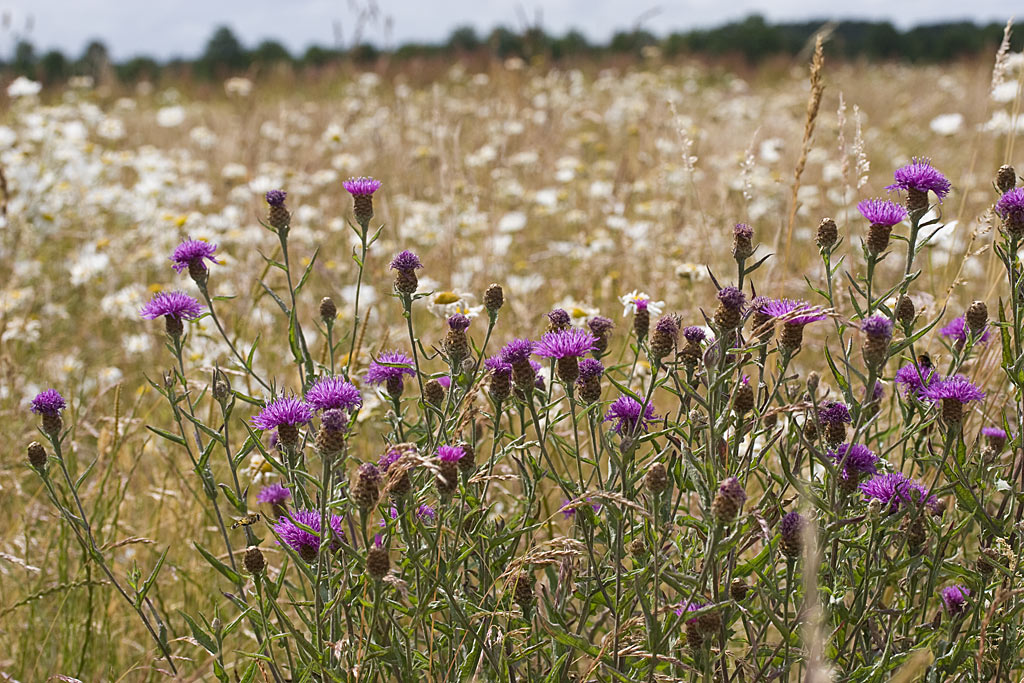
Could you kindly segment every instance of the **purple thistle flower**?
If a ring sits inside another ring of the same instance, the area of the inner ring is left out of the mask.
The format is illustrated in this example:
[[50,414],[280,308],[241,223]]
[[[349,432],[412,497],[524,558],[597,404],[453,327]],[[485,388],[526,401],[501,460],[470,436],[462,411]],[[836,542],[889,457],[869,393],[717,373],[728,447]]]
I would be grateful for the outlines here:
[[804,325],[826,319],[827,315],[819,308],[802,301],[783,298],[781,299],[763,299],[759,304],[759,312],[774,318],[782,318],[787,324]]
[[666,335],[674,340],[678,337],[679,331],[679,323],[678,318],[674,315],[665,315],[660,318],[656,324],[655,329],[656,333]]
[[500,358],[505,362],[511,365],[527,359],[534,351],[536,344],[528,339],[520,338],[512,340],[503,347],[500,352]]
[[951,615],[959,615],[966,611],[970,590],[961,584],[955,584],[940,589],[940,597],[946,610]]
[[992,439],[999,439],[1005,441],[1008,437],[1006,431],[1001,428],[995,427],[983,427],[981,432],[984,437]]
[[[879,401],[884,395],[884,384],[880,381],[876,381],[872,391],[872,401]],[[865,387],[864,395],[866,396],[867,392]]]
[[896,512],[902,505],[914,502],[914,497],[919,496],[919,500],[925,502],[930,506],[934,506],[939,501],[933,496],[929,495],[928,489],[923,485],[899,472],[877,475],[861,484],[859,488],[868,499],[877,499],[889,507],[890,512]]
[[[399,514],[398,510],[394,507],[390,507],[387,514],[389,519],[394,520],[398,518]],[[380,528],[387,528],[387,519],[382,518],[380,522]],[[375,541],[378,547],[380,546],[380,536],[378,533],[375,537]]]
[[579,380],[586,380],[601,376],[604,370],[603,364],[598,360],[591,358],[584,359],[579,362]]
[[[940,330],[940,334],[945,337],[950,338],[956,346],[961,346],[966,343],[970,332],[966,324],[965,316],[958,316]],[[986,328],[983,333],[979,341],[983,343],[988,341],[990,337],[990,330]]]
[[408,250],[404,250],[395,256],[390,263],[389,269],[399,271],[412,271],[423,268],[423,266],[418,256],[414,253]]
[[50,388],[39,393],[32,399],[30,408],[31,412],[42,415],[56,415],[66,408],[66,401],[57,390]]
[[349,423],[349,416],[345,409],[338,408],[333,408],[324,411],[321,416],[321,422],[324,428],[332,432],[340,432],[345,430]]
[[254,428],[264,431],[275,429],[283,425],[294,426],[307,423],[313,418],[312,410],[306,403],[294,397],[281,397],[265,406],[260,413],[252,418],[251,423]]
[[735,310],[742,308],[745,302],[745,296],[742,291],[735,287],[731,286],[723,287],[718,293],[717,296],[722,305],[727,308]]
[[754,231],[750,225],[741,223],[735,225],[733,231],[735,236],[748,240],[753,237]]
[[465,454],[465,452],[461,446],[444,445],[439,447],[437,453],[438,459],[444,462],[458,462]]
[[621,435],[630,435],[636,432],[645,433],[649,430],[649,421],[656,419],[653,405],[649,403],[645,406],[631,396],[623,395],[616,399],[610,406],[604,421],[617,421],[612,430]]
[[268,191],[265,195],[266,202],[271,206],[279,207],[284,205],[287,193],[282,190],[276,189]]
[[862,201],[858,203],[857,208],[864,218],[874,225],[891,227],[903,221],[908,215],[904,207],[892,201],[877,198]]
[[599,335],[603,333],[607,333],[615,327],[614,322],[609,318],[601,316],[595,316],[588,321],[588,325],[592,333]]
[[485,360],[485,368],[494,374],[507,376],[511,374],[512,368],[510,364],[498,356],[494,356]]
[[844,403],[835,401],[828,401],[821,405],[818,411],[818,418],[824,424],[848,424],[852,422],[851,415],[849,409]]
[[450,329],[457,332],[463,332],[467,330],[471,323],[470,318],[461,313],[456,313],[448,318],[447,323]]
[[889,319],[881,315],[874,315],[861,322],[861,329],[869,338],[884,339],[891,339],[893,335],[893,324]]
[[828,452],[828,457],[835,461],[837,466],[842,464],[845,471],[860,474],[877,474],[877,464],[879,460],[878,456],[863,444],[841,444],[833,451]]
[[909,364],[900,368],[895,375],[895,382],[902,387],[904,396],[914,396],[918,398],[923,398],[923,392],[930,385],[936,374],[935,368],[925,368],[915,364]]
[[202,312],[202,306],[196,299],[180,291],[158,292],[150,301],[146,303],[140,311],[141,317],[152,320],[162,316],[166,316],[182,320],[195,320]]
[[419,520],[433,522],[436,518],[436,512],[433,507],[423,504],[418,507],[416,515]]
[[389,467],[400,459],[403,454],[402,450],[398,448],[392,447],[378,459],[378,467],[382,473],[386,473]]
[[956,375],[952,377],[935,381],[923,391],[923,397],[933,401],[937,401],[945,399],[954,399],[962,404],[983,399],[986,394],[963,375]]
[[951,188],[951,183],[943,174],[932,166],[928,158],[914,158],[911,163],[903,166],[894,172],[895,183],[885,188],[890,191],[906,191],[913,190],[924,193],[930,191],[934,192],[940,202],[947,195]]
[[451,378],[447,375],[435,378],[436,380],[442,387],[446,389],[446,390],[450,388],[451,384]]
[[[308,562],[315,560],[316,555],[319,551],[321,540],[320,530],[321,516],[319,511],[311,510],[294,510],[289,515],[280,517],[277,522],[272,528],[282,542],[290,547],[299,554],[301,558]],[[330,525],[333,534],[339,538],[343,539],[344,535],[341,516],[331,516]],[[299,527],[297,523],[311,529],[314,533]],[[331,546],[337,545],[336,540]]]
[[691,343],[696,344],[704,340],[706,336],[706,332],[702,327],[696,326],[688,326],[683,331],[683,335],[686,340]]
[[563,330],[545,333],[535,347],[535,353],[540,356],[559,359],[569,357],[580,357],[594,349],[597,339],[589,332],[576,327]]
[[342,183],[344,189],[354,196],[371,196],[382,186],[382,182],[371,177],[354,177],[347,180]]
[[[688,603],[681,603],[675,607],[675,612],[676,616],[681,617],[685,614],[703,609],[707,603],[693,602]],[[698,618],[694,617],[687,620],[687,623],[694,624]]]
[[321,411],[336,409],[351,411],[361,406],[362,402],[359,390],[352,384],[339,377],[329,377],[322,377],[315,382],[306,393],[305,400],[314,410]]
[[258,502],[274,505],[281,505],[291,498],[291,492],[287,487],[279,483],[274,483],[263,488],[259,493],[257,497]]
[[208,260],[212,263],[219,263],[214,257],[217,246],[201,240],[186,239],[175,248],[170,259],[174,262],[172,266],[176,272],[180,273],[187,269],[194,264],[205,271],[207,267],[204,261]]
[[364,379],[368,384],[381,384],[392,378],[401,379],[403,375],[415,377],[414,360],[398,350],[383,352],[374,360],[370,364]]
[[567,311],[560,308],[555,308],[546,314],[549,321],[552,326],[558,328],[565,327],[570,325],[571,319]]
[[1009,222],[1024,223],[1024,187],[1019,187],[1010,190],[1004,194],[995,205],[995,211],[1000,217]]

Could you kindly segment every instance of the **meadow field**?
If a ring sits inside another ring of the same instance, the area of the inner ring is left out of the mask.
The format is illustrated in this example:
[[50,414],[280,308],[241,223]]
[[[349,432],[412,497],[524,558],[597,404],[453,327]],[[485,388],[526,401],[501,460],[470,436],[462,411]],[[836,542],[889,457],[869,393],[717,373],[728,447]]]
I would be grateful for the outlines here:
[[1018,681],[1024,676],[1020,550],[1024,504],[1024,329],[1018,240],[1024,238],[1024,192],[1007,164],[1021,167],[1023,55],[928,66],[887,63],[774,62],[757,67],[663,60],[652,50],[641,63],[563,68],[515,59],[475,69],[332,71],[315,77],[144,84],[136,88],[81,82],[45,91],[23,78],[10,83],[0,126],[0,412],[7,427],[0,472],[0,676],[1,680],[442,681]]

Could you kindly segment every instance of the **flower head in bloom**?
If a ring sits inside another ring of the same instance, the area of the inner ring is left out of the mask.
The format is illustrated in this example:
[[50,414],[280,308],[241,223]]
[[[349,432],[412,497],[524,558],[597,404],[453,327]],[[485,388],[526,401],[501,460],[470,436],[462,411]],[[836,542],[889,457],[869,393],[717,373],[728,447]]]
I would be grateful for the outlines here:
[[[706,605],[705,603],[695,602],[690,602],[688,603],[682,603],[676,606],[675,611],[676,616],[681,617],[685,614],[703,609]],[[687,619],[688,623],[693,623],[696,621],[696,617]]]
[[202,306],[196,299],[180,291],[159,292],[141,308],[140,315],[146,319],[154,319],[163,316],[186,320],[194,320],[202,313]]
[[[964,316],[958,316],[940,330],[941,335],[950,339],[953,343],[961,346],[966,343],[969,335],[969,331]],[[980,339],[981,342],[987,342],[990,337],[990,331],[986,328]]]
[[852,422],[851,414],[848,407],[843,403],[835,401],[828,401],[821,405],[818,411],[818,420],[824,424],[847,424]]
[[971,590],[960,584],[956,584],[945,587],[940,590],[940,597],[946,610],[952,615],[958,615],[966,611],[968,599]]
[[465,451],[461,446],[443,445],[438,448],[437,458],[444,462],[457,462],[465,455]]
[[617,421],[612,430],[619,434],[647,433],[649,421],[656,419],[653,405],[649,403],[645,406],[631,396],[623,395],[614,401],[610,406],[604,421]]
[[416,515],[419,520],[433,522],[436,517],[436,512],[433,507],[422,503],[417,510]]
[[1024,187],[1019,187],[1010,190],[1004,194],[995,205],[995,211],[1000,217],[1009,222],[1024,223]]
[[586,497],[584,501],[565,499],[562,506],[559,511],[562,512],[565,519],[570,519],[574,517],[579,507],[580,507],[585,503],[591,503],[591,507],[594,513],[599,513],[602,506],[600,503],[592,503],[590,497]]
[[461,313],[456,313],[448,318],[447,323],[451,330],[459,332],[463,332],[467,330],[471,323],[470,318]]
[[275,483],[263,488],[259,493],[257,497],[258,502],[274,505],[281,505],[291,498],[291,492],[287,487],[279,483]]
[[664,301],[653,301],[646,293],[635,290],[618,298],[624,307],[624,317],[639,310],[647,310],[652,315],[659,315],[664,308]]
[[695,326],[689,326],[683,329],[683,337],[689,342],[695,344],[699,343],[706,338],[707,334],[703,327]]
[[305,400],[314,410],[323,411],[334,409],[339,409],[351,411],[362,405],[362,399],[358,389],[352,384],[339,377],[322,377],[315,382],[306,393]]
[[484,364],[486,369],[490,371],[491,373],[501,375],[509,375],[512,371],[511,365],[507,362],[498,356],[494,356],[487,359]]
[[724,307],[731,309],[741,309],[746,301],[745,296],[742,291],[735,287],[731,286],[726,286],[719,291],[717,295],[718,299]]
[[295,397],[281,397],[265,406],[260,413],[253,417],[251,421],[254,428],[264,431],[275,429],[283,425],[293,426],[307,423],[311,420],[313,415],[310,406]]
[[946,399],[953,399],[963,404],[984,399],[985,393],[961,374],[935,381],[923,391],[923,397],[935,401]]
[[404,375],[415,377],[414,360],[405,354],[397,350],[384,352],[371,362],[365,376],[365,381],[370,384],[381,384],[392,378],[400,378]]
[[860,489],[868,499],[876,499],[888,506],[891,513],[896,511],[903,505],[917,501],[923,501],[930,505],[934,505],[938,502],[934,496],[930,496],[927,487],[899,472],[877,475],[861,484]]
[[409,250],[404,250],[395,256],[390,263],[389,269],[399,271],[412,271],[423,268],[423,266],[418,256]]
[[371,177],[354,177],[347,180],[342,183],[344,189],[354,196],[363,196],[372,195],[382,186],[382,182]]
[[283,206],[287,193],[282,190],[277,189],[268,191],[265,195],[266,202],[271,206]]
[[893,324],[889,319],[881,315],[875,315],[864,320],[861,324],[861,329],[869,338],[887,339],[891,339],[893,332]]
[[33,413],[44,415],[48,414],[55,415],[66,408],[66,401],[57,390],[51,388],[43,391],[38,394],[32,399],[30,408]]
[[604,370],[603,364],[598,360],[591,358],[584,359],[579,362],[579,379],[584,381],[596,377],[600,377]]
[[936,369],[929,367],[923,367],[917,364],[908,364],[900,368],[895,375],[895,382],[902,387],[904,396],[914,396],[922,399],[924,390],[930,385],[936,374]]
[[559,359],[569,357],[580,357],[594,349],[597,339],[589,332],[576,327],[563,330],[545,333],[536,346],[535,353],[540,356]]
[[[390,507],[387,514],[387,518],[382,518],[380,522],[380,527],[386,528],[388,519],[393,520],[397,519],[399,515],[398,509],[394,507]],[[380,546],[380,536],[379,534],[375,536],[375,541],[378,547]]]
[[879,199],[868,199],[858,203],[857,208],[863,217],[873,225],[878,225],[890,227],[902,222],[907,216],[907,210],[902,206],[889,200]]
[[179,273],[187,269],[194,264],[205,271],[207,267],[204,261],[208,260],[212,263],[218,263],[214,256],[217,246],[201,240],[186,239],[175,248],[170,258],[173,262],[173,269]]
[[[282,543],[290,547],[300,555],[305,561],[310,562],[314,560],[320,547],[321,539],[320,529],[321,516],[319,511],[311,510],[295,510],[288,515],[280,517],[273,528]],[[336,515],[331,517],[330,524],[333,534],[340,538],[344,538],[342,523],[342,518]],[[297,525],[299,524],[312,530],[313,534]]]
[[1004,441],[1008,438],[1006,431],[998,427],[984,427],[981,431],[983,436],[989,439],[998,439]]
[[556,308],[547,313],[547,317],[552,327],[559,329],[569,326],[571,322],[571,318],[568,312],[561,308]]
[[912,190],[924,193],[932,191],[940,201],[947,195],[951,188],[951,183],[943,174],[932,166],[929,159],[914,158],[911,163],[903,166],[894,172],[895,183],[885,188],[891,191],[908,191]]
[[752,226],[740,222],[733,227],[734,236],[749,240],[753,237],[754,232]]
[[596,335],[604,334],[612,330],[615,326],[613,321],[607,317],[599,316],[595,316],[587,322],[587,324],[592,333]]
[[837,466],[845,462],[843,466],[846,471],[862,474],[876,474],[879,458],[868,448],[862,444],[841,444],[835,450],[828,453],[828,457],[835,461]]
[[518,338],[512,340],[503,347],[500,352],[500,359],[511,365],[528,359],[535,349],[535,343],[528,339]]
[[802,301],[787,299],[763,299],[759,302],[758,311],[773,318],[782,318],[786,323],[796,325],[804,325],[826,319],[827,315],[820,309]]

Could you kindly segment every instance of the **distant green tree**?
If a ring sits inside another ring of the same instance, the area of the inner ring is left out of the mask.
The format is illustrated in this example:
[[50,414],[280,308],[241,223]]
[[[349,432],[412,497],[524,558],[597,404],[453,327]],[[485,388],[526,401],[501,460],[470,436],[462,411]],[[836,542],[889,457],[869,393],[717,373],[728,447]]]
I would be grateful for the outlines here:
[[274,40],[263,40],[250,54],[250,58],[253,63],[263,65],[268,65],[280,63],[288,63],[292,61],[292,56],[283,44]]
[[217,29],[208,41],[203,54],[196,64],[197,72],[203,77],[222,77],[228,74],[243,71],[249,66],[249,55],[230,28],[223,26]]
[[457,52],[470,52],[478,50],[481,46],[481,41],[475,30],[472,26],[461,26],[453,30],[445,44],[448,49]]
[[305,52],[300,62],[305,66],[312,66],[317,67],[322,66],[338,58],[336,51],[316,45],[311,45]]
[[487,44],[494,55],[501,59],[506,59],[510,57],[525,57],[525,52],[522,37],[507,28],[499,26],[492,31],[487,40]]
[[116,70],[116,74],[119,81],[127,83],[135,83],[143,81],[148,81],[153,82],[158,80],[161,70],[160,64],[153,58],[142,56],[137,56],[117,65]]
[[98,40],[94,40],[89,42],[77,63],[75,69],[78,74],[92,77],[95,82],[100,82],[106,74],[109,68],[110,64],[109,52],[104,43]]
[[57,50],[51,50],[44,54],[39,61],[39,66],[40,78],[45,85],[51,85],[65,82],[68,78],[71,72],[69,62],[63,53]]
[[20,40],[15,47],[14,55],[12,63],[12,67],[15,73],[30,78],[35,78],[38,61],[35,50],[34,45],[30,42],[26,40]]

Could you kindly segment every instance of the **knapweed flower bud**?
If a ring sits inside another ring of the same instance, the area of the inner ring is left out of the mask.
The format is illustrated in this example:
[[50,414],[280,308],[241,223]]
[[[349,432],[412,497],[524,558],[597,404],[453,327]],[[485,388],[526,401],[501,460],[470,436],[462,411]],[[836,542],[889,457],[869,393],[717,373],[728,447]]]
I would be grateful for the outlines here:
[[985,331],[988,323],[988,312],[987,305],[982,301],[974,301],[967,310],[964,317],[966,325],[972,335],[977,338],[981,338]]
[[35,396],[32,400],[30,406],[31,412],[40,415],[42,420],[42,430],[46,435],[55,440],[59,438],[63,425],[61,413],[66,408],[66,401],[56,389],[46,389]]
[[650,326],[650,313],[648,307],[649,301],[641,299],[636,301],[633,323],[634,332],[638,342],[642,342],[648,335]]
[[748,593],[749,589],[749,585],[742,579],[738,578],[734,578],[730,585],[730,596],[733,601],[740,602],[744,600]]
[[733,409],[738,415],[742,416],[749,412],[753,409],[755,402],[754,393],[752,387],[750,387],[748,378],[744,376],[736,389],[733,401]]
[[358,223],[365,228],[374,215],[373,206],[373,194],[382,186],[382,182],[371,177],[359,177],[357,178],[350,178],[342,183],[344,188],[353,196],[353,213]]
[[829,217],[824,217],[819,224],[816,235],[816,242],[820,249],[830,249],[838,242],[838,229],[837,225],[833,219]]
[[1013,238],[1019,240],[1024,236],[1024,188],[1013,188],[1003,194],[995,206],[995,211],[1003,220],[1003,227],[1007,234]]
[[608,348],[608,344],[611,330],[614,328],[614,323],[611,319],[601,316],[595,316],[588,322],[588,326],[595,339],[594,349],[592,355],[598,359],[605,354]]
[[719,305],[714,315],[714,321],[719,330],[728,331],[736,329],[742,321],[742,312],[745,301],[745,294],[735,287],[727,286],[718,292]]
[[323,297],[320,302],[319,307],[319,315],[325,324],[331,324],[336,319],[337,313],[336,305],[331,297]]
[[267,224],[279,231],[287,231],[290,224],[290,213],[285,206],[286,192],[279,190],[271,190],[266,193],[265,198],[269,207],[268,211]]
[[634,557],[644,557],[647,553],[647,546],[643,538],[639,537],[629,542],[626,547],[627,551]]
[[33,441],[28,446],[27,451],[28,461],[33,468],[40,473],[44,473],[46,470],[48,457],[45,449],[40,443]]
[[465,314],[457,313],[448,318],[448,331],[443,344],[444,350],[450,364],[454,368],[460,368],[462,361],[470,355],[470,349],[466,331],[472,322]]
[[880,518],[883,505],[883,501],[877,498],[873,498],[868,502],[867,509],[867,515],[869,520],[876,521]]
[[404,250],[395,256],[389,264],[389,269],[396,271],[394,286],[395,291],[401,294],[408,295],[414,294],[418,287],[418,280],[415,270],[424,268],[418,256],[409,250]]
[[364,463],[358,467],[350,487],[349,496],[361,511],[367,512],[373,508],[379,500],[381,479],[380,473],[377,467],[370,463]]
[[490,376],[488,390],[491,397],[496,404],[500,405],[511,395],[511,388],[512,366],[497,356],[485,360],[485,366],[490,372]]
[[913,323],[916,316],[915,306],[911,298],[904,294],[898,298],[895,308],[895,317],[904,327],[909,328]]
[[486,289],[483,298],[483,303],[486,309],[493,319],[496,316],[499,310],[503,305],[504,301],[503,290],[501,286],[496,283],[492,283]]
[[688,371],[693,372],[697,367],[703,354],[703,351],[700,344],[704,339],[706,334],[703,328],[695,326],[689,326],[684,329],[683,334],[685,343],[678,353],[679,359],[684,366]]
[[746,224],[735,224],[733,233],[734,237],[732,253],[734,258],[737,262],[741,263],[751,256],[754,250],[752,243],[753,233],[753,228]]
[[376,536],[375,541],[367,551],[366,564],[366,570],[371,579],[378,581],[382,580],[387,574],[390,569],[390,561],[388,551],[382,546],[380,537]]
[[547,315],[548,321],[548,332],[556,332],[566,330],[570,327],[571,319],[567,311],[560,308],[552,309]]
[[441,407],[446,396],[446,391],[444,386],[436,379],[429,379],[424,385],[423,391],[425,400],[430,404],[438,408]]
[[343,409],[331,409],[324,412],[321,417],[321,424],[316,437],[316,447],[321,457],[335,455],[341,452],[344,447],[349,418],[348,414]]
[[214,379],[212,383],[211,394],[216,402],[223,404],[231,397],[231,387],[227,376],[220,373]]
[[513,580],[512,592],[514,601],[521,607],[524,613],[528,611],[532,605],[534,598],[534,581],[532,575],[525,571],[518,572]]
[[1016,173],[1014,168],[1009,165],[1003,165],[997,170],[995,181],[995,185],[998,191],[1003,195],[1016,187]]
[[659,364],[665,357],[674,352],[678,341],[679,331],[679,326],[677,318],[671,315],[667,315],[660,318],[651,337],[650,346],[650,352],[653,360]]
[[721,482],[712,503],[712,514],[720,524],[728,524],[735,520],[737,516],[741,511],[746,500],[746,493],[736,477],[729,477]]
[[245,552],[243,561],[243,565],[246,571],[253,575],[259,575],[263,573],[266,567],[265,559],[261,550],[255,546],[250,546]]
[[667,489],[670,483],[667,470],[664,464],[660,462],[655,462],[650,467],[644,477],[644,484],[648,491],[656,495],[661,493]]
[[806,380],[807,391],[813,396],[817,393],[820,381],[820,375],[815,370],[808,373]]
[[877,256],[885,251],[888,247],[893,226],[903,221],[907,216],[907,211],[901,206],[889,200],[878,199],[862,200],[857,207],[862,216],[870,223],[866,245],[868,253],[873,256]]
[[791,511],[782,517],[779,525],[780,549],[783,555],[790,560],[795,560],[801,555],[803,548],[803,536],[805,521],[797,511]]
[[598,360],[593,358],[581,359],[578,366],[579,376],[577,380],[577,388],[579,397],[582,402],[588,405],[593,404],[600,400],[601,392],[601,385],[600,381],[604,369],[603,364]]
[[476,471],[476,462],[475,451],[471,443],[463,442],[458,445],[463,450],[463,456],[457,460],[458,469],[466,479]]
[[863,321],[860,327],[866,336],[862,349],[862,355],[867,366],[876,371],[881,369],[888,357],[890,343],[893,333],[893,326],[889,319],[881,315],[875,315]]
[[444,445],[438,448],[437,459],[438,473],[436,477],[436,485],[442,500],[449,500],[457,489],[459,468],[458,461],[464,457],[465,453],[461,446]]

